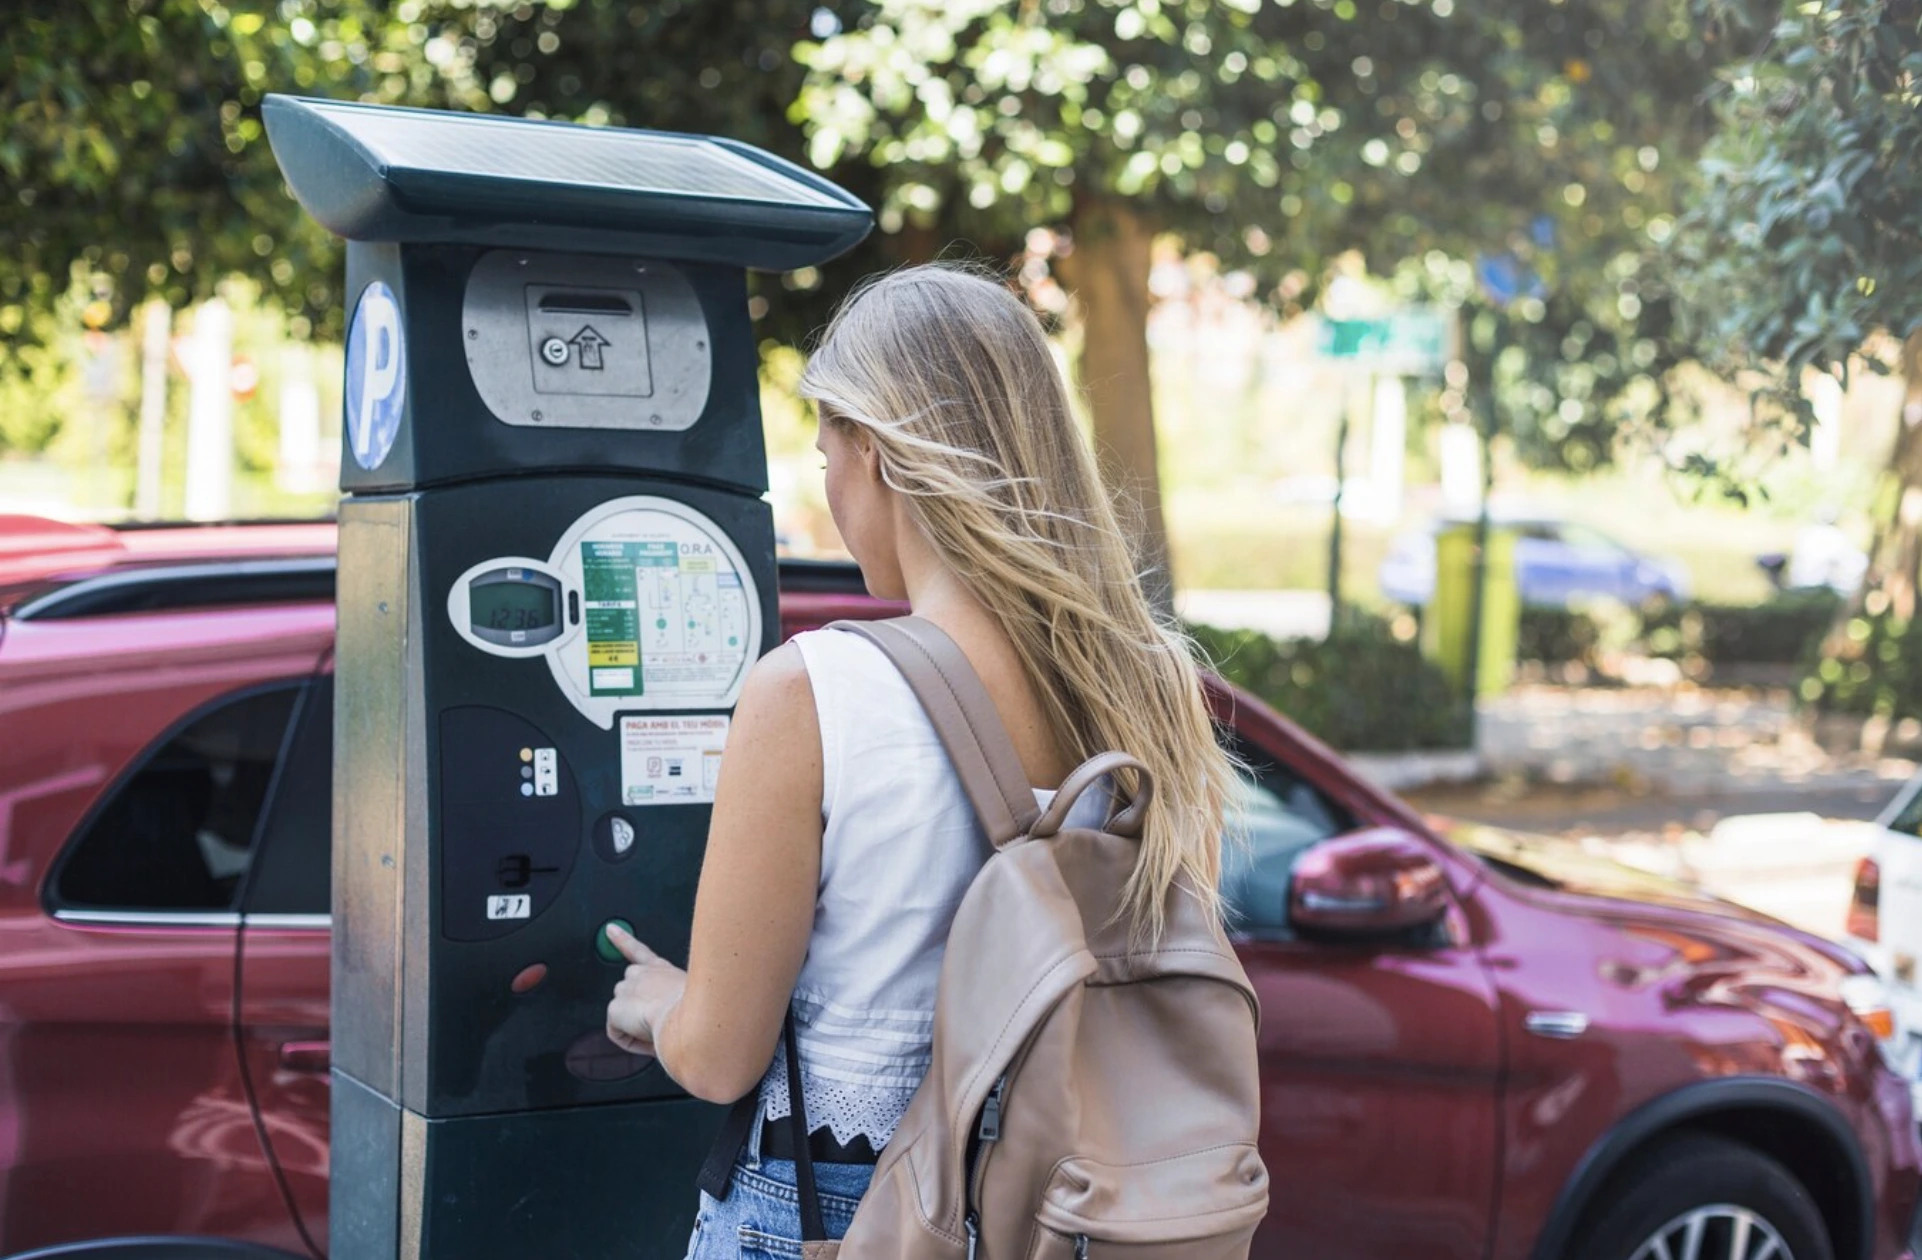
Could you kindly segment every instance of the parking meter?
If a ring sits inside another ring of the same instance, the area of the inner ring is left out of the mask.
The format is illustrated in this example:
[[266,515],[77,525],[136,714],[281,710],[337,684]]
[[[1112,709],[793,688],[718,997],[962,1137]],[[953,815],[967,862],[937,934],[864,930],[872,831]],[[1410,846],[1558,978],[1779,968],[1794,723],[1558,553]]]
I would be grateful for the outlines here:
[[730,711],[751,663],[778,640],[774,544],[745,270],[812,266],[842,254],[870,230],[868,208],[828,182],[756,149],[719,139],[274,97],[263,106],[271,144],[293,194],[320,223],[350,242],[339,565],[334,812],[331,1253],[340,1258],[680,1257],[696,1207],[695,1176],[721,1112],[686,1098],[653,1060],[621,1053],[604,1035],[605,1007],[624,964],[601,930],[619,921],[668,958],[685,962],[691,908]]

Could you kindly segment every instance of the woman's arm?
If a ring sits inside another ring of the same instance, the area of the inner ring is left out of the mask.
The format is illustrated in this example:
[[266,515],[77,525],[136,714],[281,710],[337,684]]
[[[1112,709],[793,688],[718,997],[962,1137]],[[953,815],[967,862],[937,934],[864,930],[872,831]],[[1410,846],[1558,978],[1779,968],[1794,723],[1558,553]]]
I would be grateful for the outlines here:
[[811,932],[818,890],[822,834],[822,749],[811,687],[800,651],[788,643],[754,665],[736,708],[723,757],[694,911],[688,970],[684,973],[626,934],[609,933],[631,962],[608,1010],[608,1036],[632,1052],[651,1053],[688,1093],[708,1101],[731,1102],[755,1087],[771,1060]]

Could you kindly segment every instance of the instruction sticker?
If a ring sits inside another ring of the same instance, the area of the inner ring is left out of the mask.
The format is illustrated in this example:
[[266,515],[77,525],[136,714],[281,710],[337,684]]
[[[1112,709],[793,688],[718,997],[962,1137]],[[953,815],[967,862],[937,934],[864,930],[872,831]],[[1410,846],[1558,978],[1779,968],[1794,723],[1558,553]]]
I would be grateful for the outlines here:
[[697,804],[712,803],[730,719],[724,715],[665,717],[629,716],[619,719],[622,804],[630,806],[665,804]]
[[580,543],[589,692],[594,696],[684,697],[694,704],[727,694],[755,646],[748,643],[749,612],[742,577],[724,550],[695,524],[657,512],[658,534],[637,540],[590,540]]

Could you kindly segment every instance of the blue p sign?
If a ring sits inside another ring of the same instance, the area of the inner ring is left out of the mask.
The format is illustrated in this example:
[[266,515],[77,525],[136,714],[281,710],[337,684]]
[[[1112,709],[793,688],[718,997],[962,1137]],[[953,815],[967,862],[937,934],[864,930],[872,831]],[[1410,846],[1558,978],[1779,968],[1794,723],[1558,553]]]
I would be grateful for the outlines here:
[[352,321],[347,342],[345,405],[348,441],[356,463],[365,470],[374,470],[387,458],[397,435],[406,393],[405,354],[399,307],[392,291],[384,282],[374,281],[363,290]]

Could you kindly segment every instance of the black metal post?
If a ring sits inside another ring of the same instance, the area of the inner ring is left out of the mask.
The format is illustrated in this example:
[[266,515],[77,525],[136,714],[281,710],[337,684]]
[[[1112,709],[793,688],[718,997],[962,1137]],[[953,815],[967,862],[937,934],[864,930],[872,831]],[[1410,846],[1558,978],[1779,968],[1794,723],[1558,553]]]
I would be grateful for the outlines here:
[[1345,476],[1345,448],[1348,439],[1352,398],[1345,393],[1338,424],[1334,455],[1334,478],[1333,513],[1330,536],[1327,584],[1329,599],[1329,636],[1333,635],[1340,618],[1343,541],[1342,512]]
[[1506,317],[1498,308],[1490,311],[1494,322],[1486,377],[1477,393],[1477,415],[1480,422],[1482,477],[1474,547],[1467,662],[1465,668],[1469,746],[1473,748],[1478,737],[1478,698],[1481,648],[1486,597],[1487,563],[1493,471],[1492,445],[1498,426],[1496,395],[1496,365],[1506,339]]

